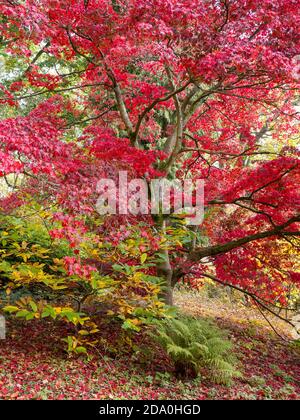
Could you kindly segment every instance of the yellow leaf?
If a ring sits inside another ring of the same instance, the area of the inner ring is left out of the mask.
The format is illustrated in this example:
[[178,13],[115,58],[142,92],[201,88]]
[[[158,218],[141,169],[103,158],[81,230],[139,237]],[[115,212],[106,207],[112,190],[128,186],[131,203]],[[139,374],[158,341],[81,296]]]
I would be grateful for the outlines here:
[[142,265],[147,259],[148,255],[145,253],[142,254],[140,260]]
[[81,330],[80,329],[79,334],[84,336],[89,335],[89,331],[85,330]]
[[95,333],[100,331],[100,330],[96,328],[96,329],[91,330],[90,333],[91,334]]
[[107,315],[111,316],[115,314],[114,311],[110,310],[108,310],[107,313]]

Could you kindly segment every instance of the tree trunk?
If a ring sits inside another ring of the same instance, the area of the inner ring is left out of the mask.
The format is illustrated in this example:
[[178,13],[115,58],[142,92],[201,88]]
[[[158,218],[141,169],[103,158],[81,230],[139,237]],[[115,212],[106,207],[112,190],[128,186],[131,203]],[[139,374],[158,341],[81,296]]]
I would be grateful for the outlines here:
[[[170,262],[169,255],[169,251],[165,247],[160,250],[160,253],[164,260],[157,264],[156,268],[158,276],[164,280],[164,288],[161,292],[161,296],[164,301],[167,305],[173,305],[173,283],[172,285],[173,271]],[[160,220],[160,229],[165,235],[166,225],[166,220]]]
[[164,256],[165,261],[162,262],[157,265],[157,275],[162,278],[164,279],[164,288],[161,293],[161,296],[166,304],[169,305],[173,305],[173,288],[172,283],[173,271],[170,263],[169,258],[168,250],[163,249],[161,253],[161,254],[165,255]]

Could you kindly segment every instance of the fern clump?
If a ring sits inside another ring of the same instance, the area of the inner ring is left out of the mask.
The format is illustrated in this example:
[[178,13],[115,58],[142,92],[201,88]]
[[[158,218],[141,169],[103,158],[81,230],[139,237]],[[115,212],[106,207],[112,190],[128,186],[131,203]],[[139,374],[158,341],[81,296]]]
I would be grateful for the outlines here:
[[152,336],[166,351],[173,362],[175,369],[175,373],[178,378],[194,378],[200,375],[204,371],[209,373],[210,377],[214,382],[229,385],[234,377],[241,377],[240,372],[236,370],[235,366],[236,360],[232,352],[232,344],[226,337],[225,333],[210,321],[197,319],[189,316],[185,316],[178,319],[163,320],[158,323],[156,331]]

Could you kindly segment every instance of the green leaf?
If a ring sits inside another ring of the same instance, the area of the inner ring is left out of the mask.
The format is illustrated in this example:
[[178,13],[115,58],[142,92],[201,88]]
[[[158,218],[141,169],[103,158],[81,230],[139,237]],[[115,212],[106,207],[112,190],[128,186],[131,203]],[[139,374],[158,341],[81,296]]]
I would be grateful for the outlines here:
[[35,302],[34,301],[30,301],[29,304],[33,311],[36,312],[37,312],[38,308]]
[[10,263],[6,261],[2,261],[0,264],[0,271],[7,272],[11,271],[11,265]]
[[140,331],[140,328],[131,322],[131,320],[127,320],[123,323],[122,328],[125,330],[127,330],[138,331],[136,332]]
[[121,272],[125,271],[124,270],[124,267],[120,265],[116,264],[115,263],[112,267],[114,271]]
[[147,253],[143,253],[140,258],[141,264],[142,264],[146,261],[148,257]]
[[48,309],[46,308],[45,308],[42,313],[41,317],[44,318],[51,316],[50,315],[50,313]]
[[20,318],[25,317],[30,313],[28,310],[21,310],[16,313],[16,317]]
[[87,353],[87,349],[85,347],[81,346],[80,346],[76,348],[75,351],[76,353],[80,354],[84,353],[85,354]]
[[3,308],[4,311],[9,313],[13,313],[19,311],[19,308],[15,306],[7,306]]

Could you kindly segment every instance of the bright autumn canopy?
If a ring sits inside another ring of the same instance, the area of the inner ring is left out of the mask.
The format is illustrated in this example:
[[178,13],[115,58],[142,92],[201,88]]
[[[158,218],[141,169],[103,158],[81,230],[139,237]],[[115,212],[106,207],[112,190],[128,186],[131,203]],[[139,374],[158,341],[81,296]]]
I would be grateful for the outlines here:
[[[156,271],[168,285],[165,298],[171,303],[171,287],[183,279],[190,281],[207,277],[224,284],[235,286],[267,301],[277,299],[284,303],[285,294],[291,284],[299,286],[300,276],[295,263],[299,242],[300,211],[299,170],[299,121],[297,103],[299,99],[300,9],[300,0],[8,0],[0,2],[1,67],[10,69],[1,81],[0,99],[5,117],[0,122],[0,177],[9,184],[10,194],[2,198],[0,205],[2,214],[12,214],[22,205],[37,201],[45,207],[56,205],[56,219],[63,220],[65,234],[75,252],[81,231],[97,229],[92,221],[100,217],[95,210],[97,181],[102,177],[116,177],[119,170],[128,170],[133,177],[142,177],[148,180],[161,177],[205,179],[205,220],[199,227],[183,227],[185,235],[176,232],[176,218],[143,216],[136,218],[121,216],[108,216],[99,231],[99,242],[103,235],[118,243],[125,238],[127,226],[137,226],[153,246],[152,253],[160,250],[164,258],[157,263]],[[77,267],[82,263],[77,252],[71,261]],[[53,236],[63,235],[54,231]]]

